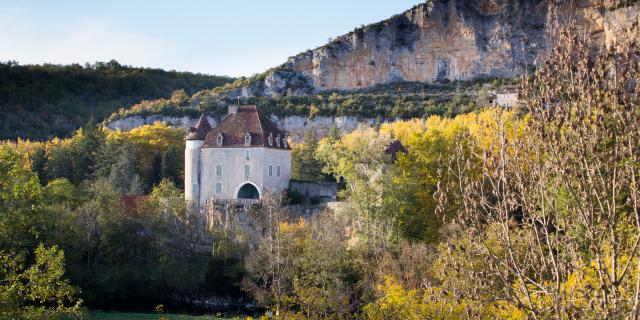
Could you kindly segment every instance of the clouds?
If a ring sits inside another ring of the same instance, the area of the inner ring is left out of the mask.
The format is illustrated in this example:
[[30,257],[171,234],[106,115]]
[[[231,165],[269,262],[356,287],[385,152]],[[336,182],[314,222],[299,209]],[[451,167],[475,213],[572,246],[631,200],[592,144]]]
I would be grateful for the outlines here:
[[88,19],[66,20],[62,17],[44,16],[38,16],[17,7],[11,7],[0,13],[0,61],[15,60],[21,63],[61,63],[65,64],[104,61],[115,59],[122,63],[138,66],[163,67],[170,68],[172,62],[179,54],[178,45],[166,38],[146,35],[113,21],[102,19]]

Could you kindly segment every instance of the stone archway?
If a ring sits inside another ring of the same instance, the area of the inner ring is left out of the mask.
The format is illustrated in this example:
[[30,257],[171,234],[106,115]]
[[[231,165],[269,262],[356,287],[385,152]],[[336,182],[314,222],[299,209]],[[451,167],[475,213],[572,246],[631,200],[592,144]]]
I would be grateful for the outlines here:
[[239,188],[236,194],[236,198],[239,199],[253,199],[255,200],[260,199],[260,193],[258,189],[253,183],[247,182],[246,182]]

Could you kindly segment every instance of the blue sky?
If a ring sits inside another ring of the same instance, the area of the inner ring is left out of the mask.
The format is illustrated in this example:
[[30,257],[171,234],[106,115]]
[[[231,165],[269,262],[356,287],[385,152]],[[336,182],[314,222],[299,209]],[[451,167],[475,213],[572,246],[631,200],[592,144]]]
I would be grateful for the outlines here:
[[208,0],[157,1],[123,0],[106,1],[74,0],[47,0],[33,1],[0,0],[0,61],[15,60],[22,64],[35,63],[84,63],[114,59],[129,65],[236,76],[247,76],[283,63],[289,56],[325,44],[327,40],[350,31],[358,26],[379,21],[406,10],[425,0],[327,0],[319,1],[287,0]]

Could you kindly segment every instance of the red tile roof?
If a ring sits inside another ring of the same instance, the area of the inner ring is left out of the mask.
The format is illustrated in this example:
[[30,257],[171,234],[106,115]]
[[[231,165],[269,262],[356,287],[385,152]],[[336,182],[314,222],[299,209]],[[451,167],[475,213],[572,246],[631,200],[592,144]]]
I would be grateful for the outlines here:
[[[248,132],[252,138],[249,147],[267,147],[283,149],[290,149],[288,143],[284,143],[287,137],[286,132],[281,130],[271,121],[260,112],[255,105],[249,105],[245,106],[240,106],[236,112],[228,115],[219,123],[217,127],[208,131],[203,147],[208,148],[231,147],[248,147],[245,144],[245,136]],[[223,138],[223,143],[220,147],[217,142],[217,138],[220,133]],[[271,146],[268,142],[268,138],[271,133],[273,138]],[[281,139],[280,144],[276,143],[276,139],[279,135]]]

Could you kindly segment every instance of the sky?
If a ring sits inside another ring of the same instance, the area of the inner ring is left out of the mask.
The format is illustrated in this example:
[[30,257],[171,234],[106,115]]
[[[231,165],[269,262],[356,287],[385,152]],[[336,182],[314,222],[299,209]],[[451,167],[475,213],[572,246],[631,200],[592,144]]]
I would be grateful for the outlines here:
[[180,1],[126,0],[95,1],[91,0],[0,0],[0,61],[16,61],[22,64],[36,64],[47,63],[64,64],[116,60],[127,65],[233,76],[249,76],[285,62],[288,57],[325,44],[328,40],[351,31],[356,27],[380,21],[409,9],[425,0],[270,0],[184,0]]

